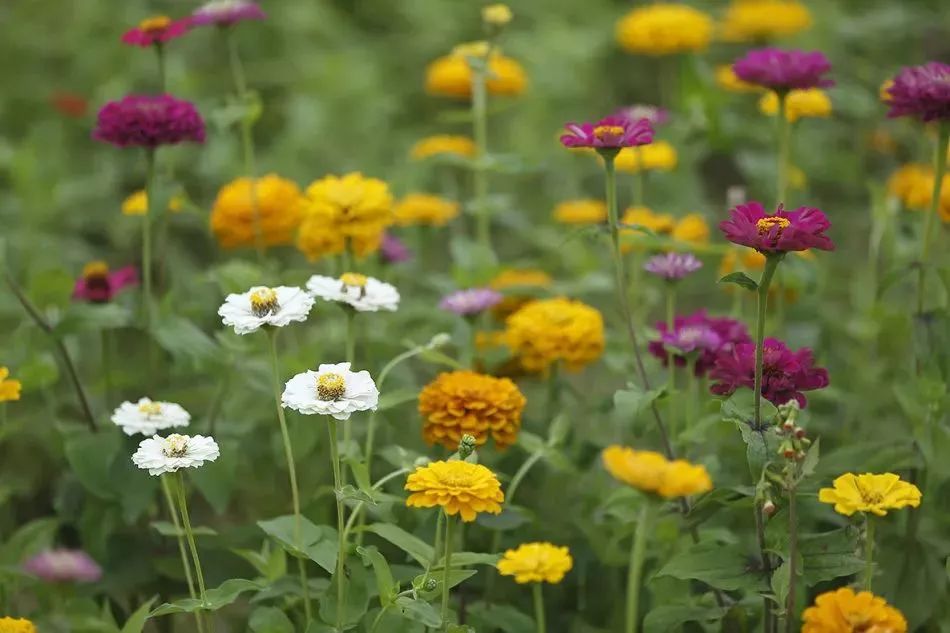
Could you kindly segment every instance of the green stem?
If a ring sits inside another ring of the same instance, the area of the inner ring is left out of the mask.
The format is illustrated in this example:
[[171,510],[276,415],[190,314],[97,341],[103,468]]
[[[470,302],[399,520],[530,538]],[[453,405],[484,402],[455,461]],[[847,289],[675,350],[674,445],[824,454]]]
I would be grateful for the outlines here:
[[642,572],[645,556],[647,537],[652,514],[651,501],[645,499],[641,506],[634,539],[631,550],[628,571],[626,602],[625,633],[636,633],[639,620],[639,601]]
[[[351,368],[355,361],[356,335],[356,327],[355,323],[356,315],[356,310],[346,307],[346,330],[345,353],[346,362],[351,363]],[[343,440],[344,454],[348,454],[349,449],[352,438],[352,426],[349,424],[344,424],[343,429]],[[345,469],[342,474],[342,485],[346,485],[348,477]]]
[[646,183],[647,176],[644,162],[643,152],[642,148],[638,146],[630,149],[635,153],[636,162],[638,167],[634,179],[633,199],[632,202],[634,207],[645,207]]
[[[669,393],[668,406],[668,412],[670,424],[670,431],[674,438],[677,436],[678,421],[677,410],[677,403],[678,399],[675,395],[676,385],[676,369],[675,356],[671,350],[667,350],[667,362]],[[666,285],[667,289],[666,296],[666,322],[667,330],[671,335],[674,331],[676,294],[674,282],[668,282]]]
[[343,632],[343,623],[345,587],[346,527],[345,529],[343,501],[339,495],[342,489],[342,480],[339,449],[338,445],[339,439],[336,419],[331,416],[327,416],[328,424],[329,443],[334,481],[334,494],[336,502],[336,506],[338,537],[338,546],[336,570],[334,577],[337,589],[336,629]]
[[787,119],[787,93],[778,92],[777,132],[778,140],[777,163],[777,205],[787,204],[787,195],[789,168],[790,134],[790,125]]
[[158,66],[159,84],[159,92],[163,93],[167,92],[167,75],[163,43],[158,42],[154,45],[155,48]]
[[782,255],[767,255],[765,266],[758,285],[757,296],[757,309],[755,327],[755,341],[756,345],[755,354],[754,383],[754,423],[757,430],[761,423],[761,392],[763,365],[765,326],[769,287],[782,257]]
[[487,75],[490,56],[492,52],[489,50],[484,59],[479,61],[472,74],[472,99],[471,103],[473,123],[473,135],[476,147],[476,161],[473,172],[474,197],[477,216],[477,240],[484,253],[492,252],[491,238],[491,214],[487,199],[488,193],[488,188],[486,164],[487,156]]
[[443,572],[441,612],[442,628],[448,629],[448,615],[450,592],[449,586],[451,566],[452,544],[452,537],[453,519],[449,516],[445,516],[445,523],[444,550],[443,563],[444,567]]
[[865,537],[864,550],[866,562],[864,577],[864,590],[871,592],[872,588],[874,572],[875,525],[874,520],[870,515],[865,514]]
[[917,299],[917,314],[922,316],[924,307],[926,268],[928,264],[934,223],[938,213],[944,173],[947,166],[947,155],[950,150],[950,122],[944,121],[939,124],[937,145],[933,163],[934,167],[934,181],[931,202],[929,211],[925,217],[921,240],[921,258],[918,270]]
[[375,633],[379,624],[386,613],[389,607],[387,606],[383,606],[380,611],[374,619],[372,624],[370,628],[370,633]]
[[691,427],[693,420],[696,416],[696,407],[698,399],[697,387],[696,368],[697,358],[693,357],[687,361],[686,369],[687,391],[687,396],[686,400],[687,408],[685,418],[685,428],[688,432]]
[[785,617],[786,633],[795,633],[796,591],[798,579],[798,526],[797,503],[797,486],[793,484],[789,487],[788,494],[789,501],[788,516],[789,552],[788,556],[789,582],[785,608]]
[[142,244],[143,320],[146,332],[150,329],[151,321],[152,282],[151,259],[151,226],[153,218],[157,210],[155,203],[155,149],[146,149],[146,176],[145,181],[146,203],[146,212],[142,217],[143,224],[142,235]]
[[545,614],[545,610],[543,596],[543,588],[541,582],[535,582],[533,585],[533,598],[537,633],[546,633]]
[[192,599],[196,597],[194,582],[186,548],[184,535],[182,533],[181,526],[175,504],[174,498],[167,477],[163,474],[160,479],[169,514],[176,532],[176,536],[183,568],[189,591],[189,595]]
[[[179,509],[186,537],[191,554],[197,580],[199,597],[203,609],[196,611],[196,619],[203,619],[203,617],[198,615],[208,605],[205,582],[194,535],[187,506],[184,478],[181,472],[177,472],[176,482],[178,490]],[[212,632],[214,628],[213,622],[213,618],[209,618],[209,628]],[[204,629],[199,624],[199,630]]]
[[[365,501],[359,501],[347,519],[344,529],[344,541],[346,541],[356,522],[357,517],[363,518],[361,513],[365,506]],[[372,486],[372,490],[377,490],[394,478],[407,474],[411,470],[407,469],[399,469],[383,477]]]

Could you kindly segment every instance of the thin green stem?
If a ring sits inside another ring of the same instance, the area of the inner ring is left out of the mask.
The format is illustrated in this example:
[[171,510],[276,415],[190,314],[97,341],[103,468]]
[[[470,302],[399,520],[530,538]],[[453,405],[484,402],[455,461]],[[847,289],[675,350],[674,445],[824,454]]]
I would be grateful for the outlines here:
[[169,514],[176,532],[176,536],[185,576],[189,591],[189,595],[192,599],[196,597],[194,582],[186,548],[184,535],[182,534],[181,525],[175,505],[175,501],[167,477],[171,476],[162,475],[160,479]]
[[[362,517],[361,513],[365,506],[365,501],[359,501],[347,519],[344,529],[344,540],[346,541],[356,521],[357,517]],[[388,474],[372,485],[372,490],[377,490],[394,478],[407,474],[411,470],[403,468]]]
[[[203,608],[208,605],[205,582],[194,535],[187,506],[184,478],[181,472],[177,472],[176,482],[178,490],[179,509],[186,537],[191,554],[198,585],[198,593]],[[209,618],[209,628],[212,632],[214,628],[213,618]],[[196,611],[196,618],[204,619],[198,615],[204,609]],[[199,630],[204,629],[199,624]]]
[[789,170],[790,136],[790,125],[787,118],[787,94],[783,92],[778,92],[777,133],[778,150],[777,155],[777,205],[787,204],[787,195]]
[[164,51],[164,47],[162,43],[158,42],[154,44],[157,60],[159,83],[159,92],[163,93],[167,92],[167,75]]
[[633,197],[632,202],[635,207],[645,207],[646,185],[647,178],[642,147],[637,147],[630,148],[635,157],[637,168],[634,178]]
[[388,606],[383,606],[380,611],[374,619],[372,624],[370,628],[370,633],[374,633],[382,620],[388,609]]
[[629,560],[626,599],[625,622],[625,633],[636,633],[639,621],[639,601],[643,567],[648,533],[650,528],[652,509],[651,501],[645,499],[641,506]]
[[446,515],[445,520],[444,553],[443,560],[444,567],[443,572],[442,590],[441,613],[442,626],[445,631],[448,627],[448,616],[450,592],[449,586],[450,578],[452,549],[453,541],[452,537],[453,521],[452,517]]
[[476,161],[473,172],[474,197],[477,216],[477,242],[486,253],[492,251],[491,236],[491,212],[488,202],[488,187],[486,163],[488,150],[487,125],[487,76],[491,49],[479,62],[473,70],[471,104],[473,124],[473,135],[476,147]]
[[336,570],[334,577],[337,589],[336,629],[343,632],[343,620],[345,601],[345,585],[346,531],[344,517],[343,501],[340,495],[342,488],[342,482],[338,432],[336,419],[327,415],[330,452],[334,481],[334,493],[336,504],[338,539],[338,546]]
[[533,585],[533,599],[535,616],[536,628],[537,633],[546,633],[545,610],[543,596],[543,588],[541,582],[535,582]]
[[785,613],[785,621],[786,633],[795,633],[796,593],[798,581],[798,534],[799,530],[797,508],[797,486],[793,484],[788,489],[789,506],[788,511],[788,524],[789,546],[788,560],[789,578],[788,593],[786,598]]
[[924,219],[920,248],[921,258],[918,270],[917,299],[917,314],[922,315],[924,311],[926,268],[928,264],[932,239],[933,228],[939,207],[942,188],[943,178],[947,165],[947,155],[950,150],[950,122],[944,121],[939,124],[938,133],[938,139],[934,159],[934,181],[930,208]]
[[545,417],[545,422],[550,422],[557,414],[558,409],[560,405],[560,362],[556,361],[548,368],[547,386],[548,388],[547,393]]
[[[677,403],[679,399],[675,396],[676,384],[676,364],[674,355],[672,350],[668,348],[667,353],[668,389],[669,387],[668,411],[671,434],[676,437],[678,428]],[[672,282],[666,283],[666,324],[667,330],[671,335],[674,331],[676,295],[676,285]]]
[[755,327],[755,340],[756,344],[755,355],[754,384],[754,424],[757,429],[761,423],[761,392],[763,365],[765,326],[769,287],[781,259],[781,255],[768,255],[766,261],[765,266],[758,285],[757,307]]
[[[355,361],[356,337],[356,310],[351,308],[346,308],[346,328],[345,357],[347,362],[353,365]],[[351,424],[344,424],[343,429],[343,440],[344,454],[348,454],[350,445],[352,438],[352,428]],[[342,486],[347,483],[348,476],[345,469],[342,474]]]
[[872,591],[874,572],[875,524],[874,520],[869,514],[865,514],[865,520],[864,551],[866,563],[865,568],[863,584],[866,591]]
[[146,203],[146,212],[142,217],[142,273],[143,291],[142,302],[144,329],[149,331],[151,323],[152,281],[151,259],[151,225],[158,208],[155,202],[155,149],[146,149],[146,176],[145,181]]

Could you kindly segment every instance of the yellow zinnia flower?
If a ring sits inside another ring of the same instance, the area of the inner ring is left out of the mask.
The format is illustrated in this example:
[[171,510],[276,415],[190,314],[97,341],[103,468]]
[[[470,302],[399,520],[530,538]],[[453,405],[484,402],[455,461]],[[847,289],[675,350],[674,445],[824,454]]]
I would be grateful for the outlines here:
[[436,461],[415,470],[407,479],[405,489],[411,492],[405,503],[408,507],[427,508],[441,506],[448,516],[460,515],[464,522],[472,522],[479,513],[499,514],[504,497],[499,481],[494,473],[483,465],[462,461]]
[[740,249],[732,248],[724,254],[718,269],[718,273],[720,277],[724,276],[733,272],[744,271],[744,272],[762,270],[764,267],[766,259],[763,254],[753,249],[744,248]]
[[513,14],[509,6],[505,4],[498,3],[482,7],[482,20],[487,24],[495,27],[506,26],[513,18]]
[[464,433],[472,435],[479,446],[485,444],[490,436],[500,450],[514,443],[521,425],[521,417],[526,401],[516,384],[507,378],[498,378],[470,371],[459,370],[440,374],[435,380],[424,387],[419,395],[418,410],[424,419],[423,437],[428,444],[439,443],[450,449],[456,449]]
[[632,53],[658,56],[706,49],[711,39],[713,30],[713,21],[708,15],[694,8],[684,5],[668,3],[656,3],[631,10],[619,20],[616,26],[616,38],[621,47],[628,52]]
[[[142,215],[146,214],[148,209],[146,191],[144,189],[133,192],[122,203],[121,210],[122,214],[127,215]],[[183,209],[183,197],[176,194],[169,199],[167,208],[168,212],[177,213]]]
[[667,498],[686,496],[702,493],[712,489],[712,482],[705,468],[701,465],[695,465],[683,460],[669,460],[661,454],[653,451],[637,451],[628,447],[614,445],[605,449],[602,456],[605,467],[614,478],[644,492],[651,493]]
[[535,269],[506,269],[499,273],[490,281],[489,286],[493,289],[502,292],[505,296],[503,300],[494,306],[492,313],[498,319],[503,320],[534,298],[528,295],[518,294],[517,289],[548,288],[552,283],[552,277],[543,271]]
[[35,626],[31,621],[22,618],[2,617],[0,620],[0,633],[36,633],[37,631]]
[[[487,53],[487,43],[480,42],[472,44],[461,45],[448,55],[439,58],[430,63],[426,70],[425,91],[432,95],[459,98],[471,97],[473,73],[467,57]],[[495,95],[516,96],[524,92],[527,82],[525,71],[519,63],[495,50],[489,60],[486,87],[489,93]]]
[[508,549],[496,565],[500,575],[513,576],[518,584],[547,582],[553,584],[559,583],[573,566],[573,560],[567,547],[560,547],[547,542],[534,542],[520,545],[517,549]]
[[637,147],[624,148],[616,155],[615,164],[617,170],[629,173],[637,173],[642,170],[651,171],[671,171],[676,167],[678,158],[675,148],[666,141],[656,141],[650,144]]
[[[671,234],[676,225],[675,219],[669,214],[656,213],[647,207],[634,206],[626,209],[621,219],[621,224],[642,227],[662,236]],[[627,229],[621,228],[620,232],[621,238],[621,251],[625,253],[629,252],[635,248],[643,248],[636,243],[645,236],[639,229]]]
[[[298,206],[300,190],[296,183],[274,174],[269,174],[254,181],[247,178],[239,178],[227,184],[220,189],[213,205],[210,222],[212,230],[220,245],[225,248],[248,247],[256,245],[255,206],[259,219],[262,244],[266,246],[290,244],[300,222],[301,214]],[[256,183],[252,192],[252,181]]]
[[415,143],[410,152],[411,159],[420,160],[441,155],[452,155],[462,157],[473,157],[476,153],[476,145],[471,138],[459,135],[434,135],[422,139]]
[[0,366],[0,402],[11,401],[16,401],[20,399],[22,385],[19,380],[12,379],[8,379],[10,373],[8,367]]
[[456,217],[459,211],[459,203],[434,195],[422,193],[411,193],[402,198],[393,209],[394,217],[397,224],[402,226],[415,225],[422,225],[443,226],[450,220]]
[[802,633],[907,633],[907,623],[901,612],[889,605],[884,599],[866,591],[856,593],[850,588],[846,587],[820,594],[815,601],[815,605],[808,608],[802,614]]
[[[812,88],[803,90],[791,90],[786,97],[786,119],[790,122],[794,122],[803,117],[814,118],[826,118],[830,116],[832,111],[831,101],[825,92],[817,88]],[[776,93],[771,91],[762,96],[759,102],[759,108],[762,113],[771,116],[776,116],[778,109],[779,101]]]
[[822,488],[819,492],[819,501],[834,505],[835,511],[848,517],[857,512],[869,512],[879,516],[885,516],[888,510],[895,510],[910,506],[915,508],[920,505],[922,493],[914,484],[902,481],[898,475],[892,473],[878,474],[860,474],[847,473],[835,479],[832,488]]
[[592,199],[579,199],[561,202],[555,208],[553,214],[555,221],[564,224],[595,224],[605,222],[607,218],[606,204],[602,200]]
[[553,364],[561,361],[570,370],[577,370],[599,358],[603,353],[605,344],[603,318],[599,311],[581,302],[561,297],[551,299],[530,301],[506,319],[507,344],[517,356],[522,366],[529,371],[543,371]]
[[710,229],[708,223],[702,215],[697,213],[691,213],[677,220],[671,232],[671,237],[675,240],[695,244],[705,244],[709,242],[710,234]]
[[734,0],[727,9],[720,27],[722,39],[729,42],[756,42],[793,35],[809,28],[812,24],[811,14],[806,6],[794,0]]
[[[904,207],[910,210],[929,210],[932,199],[934,183],[934,169],[924,164],[905,164],[892,174],[888,181],[887,186],[890,195],[900,200]],[[950,173],[946,173],[943,178],[940,201],[938,207],[938,212],[943,222],[950,222]]]
[[741,93],[751,93],[760,92],[764,89],[757,85],[742,80],[738,78],[733,69],[731,64],[718,65],[715,70],[715,81],[718,86],[730,92]]

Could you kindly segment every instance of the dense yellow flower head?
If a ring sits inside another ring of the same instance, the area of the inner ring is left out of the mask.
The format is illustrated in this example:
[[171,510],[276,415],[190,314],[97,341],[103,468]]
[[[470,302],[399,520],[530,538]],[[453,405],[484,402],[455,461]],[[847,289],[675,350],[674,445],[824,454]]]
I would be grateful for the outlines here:
[[675,148],[669,143],[665,141],[656,141],[650,144],[636,147],[622,148],[615,158],[615,165],[617,170],[629,173],[637,173],[642,170],[651,171],[671,171],[677,166],[678,158]]
[[712,490],[712,482],[705,468],[701,465],[695,465],[683,460],[669,460],[661,454],[653,451],[637,451],[632,448],[616,445],[612,445],[604,450],[602,457],[605,467],[614,478],[641,491],[658,495],[667,498],[688,496]]
[[[144,215],[148,211],[146,190],[142,189],[134,192],[127,197],[123,202],[121,208],[122,215]],[[169,199],[167,208],[168,212],[177,213],[183,209],[183,197],[176,194]]]
[[804,610],[802,617],[802,633],[907,633],[907,623],[900,611],[889,605],[884,599],[866,591],[856,593],[850,588],[846,587],[820,594],[816,599],[814,605]]
[[499,514],[504,497],[499,480],[491,470],[480,464],[454,460],[452,461],[437,461],[416,469],[407,479],[405,489],[411,492],[405,503],[408,507],[429,508],[440,505],[448,516],[460,515],[464,522],[472,522],[479,513]]
[[632,53],[658,56],[706,49],[712,37],[713,31],[713,22],[710,16],[694,8],[685,5],[659,2],[631,10],[619,20],[616,26],[616,38],[621,47],[628,52]]
[[255,206],[259,216],[262,242],[266,247],[292,243],[295,232],[300,223],[301,213],[299,208],[300,190],[296,183],[274,174],[268,174],[254,181],[247,178],[239,178],[227,184],[220,189],[214,203],[211,214],[211,228],[221,246],[225,248],[248,247],[256,245]]
[[459,212],[459,203],[435,195],[422,193],[410,193],[403,197],[395,206],[393,210],[395,220],[397,224],[402,226],[415,225],[421,225],[444,226],[450,220],[456,217]]
[[569,370],[577,370],[599,358],[603,353],[605,344],[603,319],[599,311],[581,302],[560,297],[529,302],[506,318],[507,344],[517,356],[522,366],[528,371],[543,371],[553,364],[561,361]]
[[605,222],[607,218],[607,210],[606,205],[602,200],[594,199],[578,199],[561,202],[554,208],[553,216],[556,222],[564,224],[595,224]]
[[0,402],[11,401],[15,401],[20,399],[22,385],[19,380],[9,379],[10,373],[8,367],[0,366]]
[[692,244],[705,244],[709,242],[710,234],[710,228],[705,218],[701,214],[693,213],[682,217],[676,221],[671,233],[671,237],[675,240]]
[[329,175],[310,184],[305,191],[300,204],[303,217],[298,235],[297,246],[309,259],[314,260],[324,256],[343,253],[347,246],[360,258],[378,249],[386,228],[393,223],[393,198],[387,184],[381,180],[364,176],[358,171],[341,176]]
[[[826,118],[830,116],[832,111],[831,101],[825,92],[817,88],[801,90],[791,90],[786,97],[786,119],[790,122],[794,122],[803,117],[814,118]],[[771,91],[761,97],[759,104],[760,111],[769,116],[776,116],[778,109],[779,101],[776,93]]]
[[430,157],[442,155],[452,155],[462,157],[473,157],[476,153],[477,149],[473,140],[467,136],[457,135],[434,135],[422,139],[415,143],[410,152],[411,159],[422,160]]
[[[647,207],[633,206],[626,209],[620,221],[625,225],[642,227],[662,236],[671,234],[677,224],[672,215],[657,213]],[[637,248],[643,248],[637,244],[645,234],[638,229],[621,228],[620,233],[622,241],[621,250],[625,253]]]
[[[904,207],[910,210],[929,210],[932,201],[934,182],[934,171],[932,167],[927,165],[911,163],[902,166],[892,174],[888,181],[887,186],[889,194],[901,201]],[[938,212],[943,222],[950,222],[950,173],[946,173],[943,178],[940,200],[938,206]]]
[[440,374],[435,380],[424,387],[419,395],[418,409],[423,418],[423,437],[428,444],[438,443],[450,449],[456,449],[464,433],[472,435],[478,445],[484,445],[490,436],[498,448],[503,449],[514,443],[521,425],[521,417],[526,400],[516,384],[507,378],[498,378],[470,371],[461,370]]
[[898,475],[892,473],[878,474],[860,474],[847,473],[835,479],[832,488],[822,488],[819,492],[819,501],[834,505],[835,511],[846,516],[850,516],[857,512],[865,513],[869,512],[879,516],[885,516],[889,510],[897,510],[908,506],[915,508],[920,505],[922,493],[914,484],[902,481]]
[[794,0],[734,0],[727,9],[720,26],[721,38],[729,42],[755,42],[760,43],[766,40],[794,35],[811,27],[812,18],[808,8],[801,3]]
[[2,617],[0,620],[0,633],[36,633],[37,631],[35,626],[31,621],[22,618]]
[[742,80],[738,78],[733,69],[731,64],[724,64],[716,67],[714,72],[716,84],[721,88],[729,92],[742,93],[751,93],[762,92],[763,88],[757,85]]
[[765,255],[753,249],[743,248],[739,249],[735,248],[730,248],[723,256],[718,269],[718,273],[720,277],[724,276],[733,272],[741,271],[745,272],[763,270],[766,260]]
[[503,293],[505,298],[491,309],[493,314],[498,319],[503,320],[534,298],[530,296],[518,293],[518,289],[547,288],[551,286],[553,279],[543,271],[535,269],[506,269],[495,276],[489,283],[490,287]]
[[573,566],[573,560],[567,547],[556,546],[548,542],[534,542],[522,544],[518,548],[507,550],[497,564],[497,569],[501,575],[514,576],[515,581],[520,584],[547,582],[553,584],[559,583]]
[[[438,58],[429,64],[426,70],[425,91],[431,95],[458,98],[470,98],[472,91],[473,72],[467,58],[470,55],[485,54],[479,50],[478,44],[487,49],[487,42],[465,45],[460,45],[448,55]],[[496,50],[490,55],[486,86],[489,94],[495,95],[516,96],[524,92],[527,84],[526,74],[522,66],[515,60],[502,54]]]
[[482,8],[482,20],[487,24],[496,27],[504,26],[511,22],[513,18],[513,13],[507,4],[497,3],[496,4],[488,5]]

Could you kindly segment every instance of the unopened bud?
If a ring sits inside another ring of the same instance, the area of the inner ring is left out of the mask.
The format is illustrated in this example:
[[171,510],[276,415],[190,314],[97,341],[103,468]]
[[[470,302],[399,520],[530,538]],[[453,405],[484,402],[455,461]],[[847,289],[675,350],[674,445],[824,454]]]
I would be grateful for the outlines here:
[[796,452],[795,450],[791,448],[786,448],[788,449],[783,450],[783,456],[787,459],[791,459],[796,458]]
[[785,420],[782,425],[782,429],[787,432],[788,432],[792,431],[795,427],[794,423],[790,420]]
[[464,460],[474,451],[477,444],[476,438],[470,434],[464,434],[461,439],[459,444],[458,451],[459,457]]
[[423,589],[430,592],[435,590],[438,586],[437,580],[433,578],[428,578],[423,585]]
[[423,467],[429,464],[431,460],[425,456],[420,456],[413,461],[413,464],[416,468]]
[[451,336],[446,333],[439,333],[434,335],[427,344],[426,347],[430,349],[436,349],[447,346],[451,341]]
[[796,453],[795,458],[799,461],[801,461],[805,459],[806,455],[805,451],[800,450]]
[[806,433],[804,429],[800,427],[795,427],[794,432],[794,434],[797,439],[801,439],[804,438]]
[[482,9],[482,18],[485,24],[497,28],[505,26],[512,20],[513,16],[511,9],[505,4],[498,3],[486,6]]
[[764,516],[769,517],[775,514],[777,508],[773,501],[770,499],[766,500],[762,507],[762,512]]

